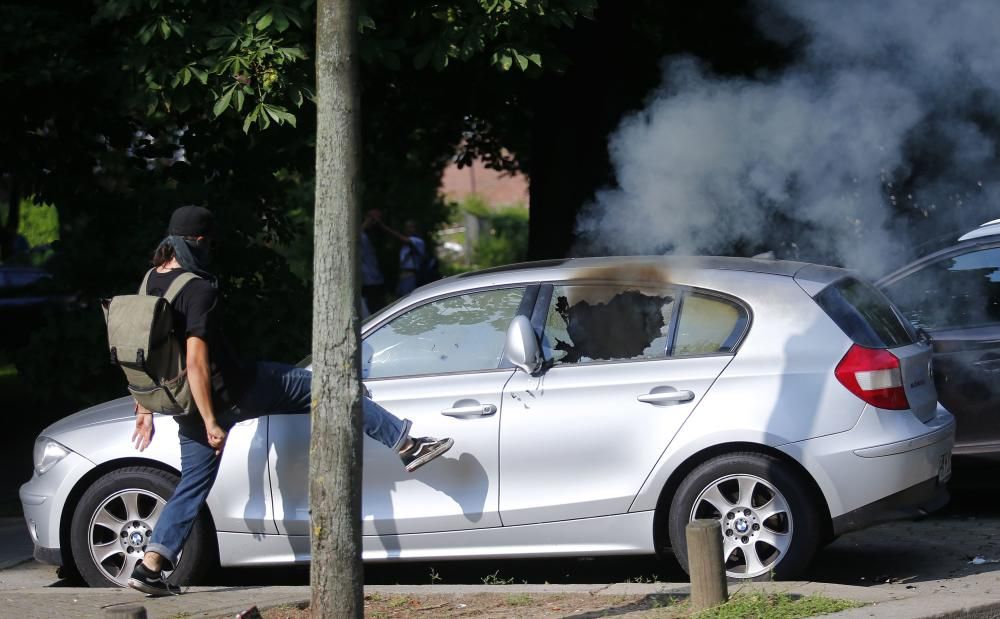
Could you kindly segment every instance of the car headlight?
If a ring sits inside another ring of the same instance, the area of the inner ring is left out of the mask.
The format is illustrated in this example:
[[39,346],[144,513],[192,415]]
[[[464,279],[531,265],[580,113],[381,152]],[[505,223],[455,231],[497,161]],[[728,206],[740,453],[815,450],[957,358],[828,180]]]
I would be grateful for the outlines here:
[[42,475],[50,469],[69,454],[70,450],[50,438],[44,437],[39,437],[35,442],[33,450],[33,457],[34,469],[38,475]]

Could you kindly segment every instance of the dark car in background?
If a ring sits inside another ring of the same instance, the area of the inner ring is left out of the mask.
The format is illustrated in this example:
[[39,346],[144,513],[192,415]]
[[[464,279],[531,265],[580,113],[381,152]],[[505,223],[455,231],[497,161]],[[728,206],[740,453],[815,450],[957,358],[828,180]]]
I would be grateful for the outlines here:
[[914,325],[924,330],[932,338],[934,378],[940,401],[957,418],[956,455],[1000,455],[1000,219],[984,224],[953,241],[880,279],[877,284]]
[[0,264],[0,352],[11,353],[26,343],[32,332],[39,328],[42,323],[44,310],[48,308],[58,308],[63,309],[73,306],[77,295],[53,291],[51,284],[52,275],[45,269],[37,266]]

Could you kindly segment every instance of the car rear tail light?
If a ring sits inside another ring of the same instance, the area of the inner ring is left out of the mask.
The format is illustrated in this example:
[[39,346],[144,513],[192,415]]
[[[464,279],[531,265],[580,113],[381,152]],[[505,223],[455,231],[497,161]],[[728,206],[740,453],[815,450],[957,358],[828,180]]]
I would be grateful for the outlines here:
[[837,366],[835,372],[837,379],[852,393],[870,405],[883,409],[896,410],[908,409],[909,405],[903,385],[899,359],[888,350],[867,348],[854,344]]

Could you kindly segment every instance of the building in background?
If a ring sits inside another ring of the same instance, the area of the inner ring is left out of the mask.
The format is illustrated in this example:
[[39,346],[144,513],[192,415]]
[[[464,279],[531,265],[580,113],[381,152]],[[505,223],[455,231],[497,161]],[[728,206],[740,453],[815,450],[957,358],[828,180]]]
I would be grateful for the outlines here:
[[502,263],[522,260],[527,247],[527,219],[529,198],[528,181],[524,175],[499,172],[488,168],[478,159],[473,165],[460,168],[454,163],[443,172],[440,190],[443,197],[459,207],[451,226],[439,233],[440,248],[444,251],[443,257],[462,269],[487,267]]

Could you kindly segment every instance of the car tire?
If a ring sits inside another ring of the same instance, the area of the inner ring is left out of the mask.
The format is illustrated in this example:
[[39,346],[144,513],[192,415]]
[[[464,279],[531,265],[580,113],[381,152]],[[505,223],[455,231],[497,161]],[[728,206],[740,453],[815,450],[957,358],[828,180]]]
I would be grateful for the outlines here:
[[[71,524],[70,539],[74,562],[82,578],[92,587],[125,587],[134,565],[140,560],[166,501],[173,493],[179,480],[177,475],[153,467],[127,467],[110,472],[97,479],[83,494],[75,509]],[[180,585],[198,582],[212,563],[212,534],[210,523],[204,511],[196,521],[174,570],[167,573],[170,583]]]
[[822,527],[814,493],[806,481],[790,466],[777,458],[759,453],[746,452],[718,456],[699,465],[685,477],[672,498],[668,521],[670,543],[677,560],[685,571],[689,571],[687,558],[686,525],[695,518],[718,518],[722,524],[724,563],[729,578],[735,580],[754,580],[791,579],[797,577],[810,563],[821,543]]

